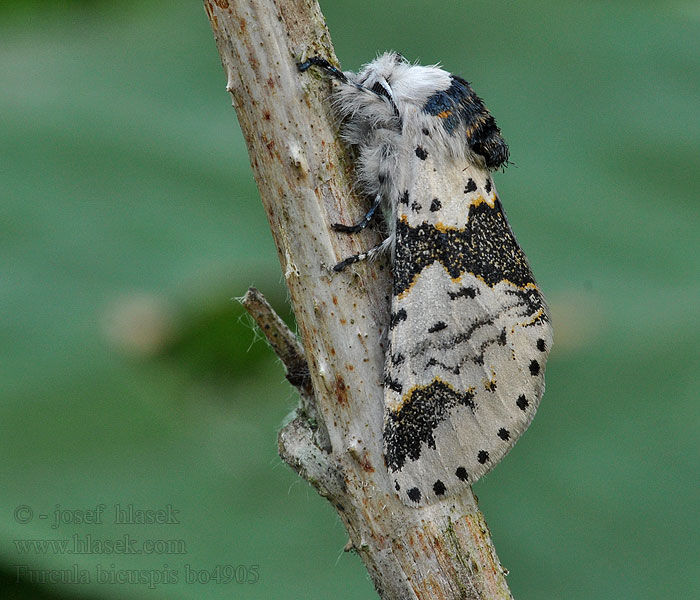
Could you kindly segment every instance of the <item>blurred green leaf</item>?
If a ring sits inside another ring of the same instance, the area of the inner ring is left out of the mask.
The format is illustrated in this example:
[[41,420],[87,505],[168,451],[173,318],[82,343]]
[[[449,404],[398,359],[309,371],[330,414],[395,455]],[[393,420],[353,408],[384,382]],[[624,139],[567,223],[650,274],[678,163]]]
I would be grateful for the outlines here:
[[[5,258],[0,291],[4,318],[0,326],[0,434],[2,497],[0,553],[8,594],[24,589],[11,584],[16,564],[36,570],[68,569],[77,563],[93,575],[90,585],[37,586],[46,593],[117,598],[271,598],[372,598],[371,584],[358,558],[341,552],[347,537],[334,511],[276,457],[276,431],[297,402],[280,365],[233,300],[254,284],[287,316],[286,291],[203,7],[193,2],[72,2],[5,3],[0,12],[0,181],[0,250]],[[696,481],[700,460],[697,441],[700,268],[697,248],[700,144],[698,105],[700,11],[694,3],[459,2],[390,4],[329,2],[322,4],[344,68],[355,68],[390,47],[424,63],[438,62],[469,79],[497,118],[517,165],[496,176],[503,204],[554,310],[555,340],[542,407],[526,437],[476,490],[517,598],[683,598],[700,580]],[[20,553],[14,540],[84,537],[118,539],[126,533],[139,539],[185,540],[187,554]],[[178,525],[115,525],[113,509],[131,503],[146,509],[172,505],[181,515]],[[219,565],[260,566],[257,584],[186,583],[185,564],[204,574]],[[96,581],[97,564],[109,570],[142,570],[152,574],[178,570],[178,583],[107,584]],[[50,526],[55,512],[87,509],[101,504],[111,511],[103,524]],[[12,513],[20,505],[32,506],[35,518],[23,524]]]

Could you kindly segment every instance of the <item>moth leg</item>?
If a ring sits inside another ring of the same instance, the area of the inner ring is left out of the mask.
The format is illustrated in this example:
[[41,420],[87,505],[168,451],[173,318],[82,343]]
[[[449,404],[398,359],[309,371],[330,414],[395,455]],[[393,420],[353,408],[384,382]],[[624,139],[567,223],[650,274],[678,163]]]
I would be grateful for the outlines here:
[[372,260],[385,251],[391,246],[393,239],[391,236],[384,240],[384,241],[365,252],[350,256],[338,263],[333,267],[333,271],[337,272],[341,272],[350,265],[365,260]]
[[330,64],[327,60],[317,56],[309,57],[304,63],[297,63],[297,66],[300,72],[304,72],[312,66],[317,66],[327,74],[332,77],[344,83],[348,82],[347,78],[344,73],[337,68]]
[[356,233],[362,230],[368,226],[382,202],[382,198],[381,194],[377,194],[371,206],[360,222],[353,225],[346,225],[338,223],[332,224],[331,227],[336,231],[347,233]]

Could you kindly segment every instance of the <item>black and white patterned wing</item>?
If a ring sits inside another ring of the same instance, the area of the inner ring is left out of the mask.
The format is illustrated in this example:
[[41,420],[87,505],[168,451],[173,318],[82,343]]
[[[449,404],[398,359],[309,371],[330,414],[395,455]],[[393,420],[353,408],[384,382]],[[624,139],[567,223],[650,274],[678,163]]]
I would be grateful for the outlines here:
[[389,472],[400,499],[416,507],[456,493],[478,480],[504,457],[531,422],[544,389],[544,369],[553,336],[545,300],[537,287],[525,256],[511,232],[487,168],[434,159],[422,145],[416,147],[407,185],[397,206],[393,264],[394,278],[389,351],[386,360],[384,445]]

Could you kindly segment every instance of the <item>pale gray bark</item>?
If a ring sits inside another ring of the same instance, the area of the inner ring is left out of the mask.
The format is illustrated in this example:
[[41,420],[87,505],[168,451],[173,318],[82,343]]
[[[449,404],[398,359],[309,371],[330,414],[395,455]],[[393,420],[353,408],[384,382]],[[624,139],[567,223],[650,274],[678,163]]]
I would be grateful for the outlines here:
[[[487,527],[472,493],[421,509],[404,506],[393,492],[384,462],[381,435],[383,415],[382,373],[390,294],[389,270],[384,263],[359,264],[338,275],[329,271],[327,266],[379,242],[378,234],[367,231],[356,237],[331,232],[329,223],[354,221],[362,214],[363,203],[351,191],[352,162],[337,138],[337,127],[326,100],[332,84],[312,71],[300,75],[295,62],[314,54],[336,60],[322,14],[315,0],[204,0],[205,9],[210,20],[259,190],[268,216],[298,324],[304,354],[287,337],[278,352],[292,358],[286,363],[293,380],[305,358],[310,380],[296,381],[302,392],[302,411],[279,433],[279,451],[283,459],[333,504],[347,529],[352,546],[364,562],[381,597],[386,600],[453,598],[506,599],[511,597]],[[264,326],[275,322],[268,309],[253,298],[255,319]],[[281,327],[276,335],[286,337]]]

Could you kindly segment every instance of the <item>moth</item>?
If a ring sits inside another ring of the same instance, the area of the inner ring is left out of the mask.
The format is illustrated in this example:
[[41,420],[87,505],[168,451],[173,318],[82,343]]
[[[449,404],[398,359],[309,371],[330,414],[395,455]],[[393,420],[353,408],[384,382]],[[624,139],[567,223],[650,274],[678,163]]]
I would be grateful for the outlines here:
[[355,151],[357,184],[373,202],[363,219],[355,225],[333,225],[338,232],[357,233],[367,226],[381,206],[385,216],[387,236],[380,245],[342,261],[333,268],[338,272],[358,261],[390,253],[393,279],[389,340],[384,369],[385,416],[383,438],[386,464],[396,493],[408,506],[423,506],[462,492],[495,466],[508,452],[532,420],[544,390],[544,371],[553,336],[548,307],[506,218],[491,173],[508,165],[509,150],[495,121],[467,81],[438,67],[412,64],[395,52],[382,54],[357,72],[343,72],[317,56],[297,65],[302,72],[315,65],[337,81],[331,102],[342,123],[342,137]]

